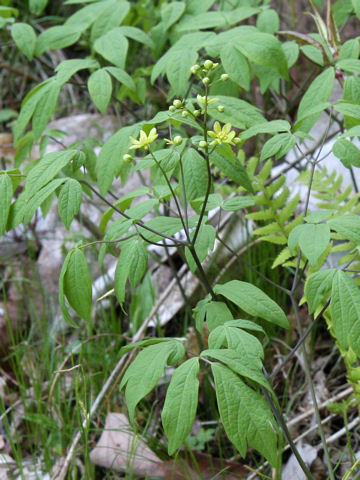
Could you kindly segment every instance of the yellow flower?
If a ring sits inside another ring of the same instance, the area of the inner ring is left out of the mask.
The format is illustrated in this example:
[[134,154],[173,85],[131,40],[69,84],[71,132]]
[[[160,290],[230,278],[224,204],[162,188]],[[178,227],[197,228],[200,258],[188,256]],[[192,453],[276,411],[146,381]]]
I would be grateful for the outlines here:
[[149,144],[155,141],[158,136],[156,128],[152,128],[148,136],[142,129],[140,132],[139,140],[137,140],[130,136],[130,140],[133,145],[130,146],[130,149],[134,149],[145,148],[147,151],[149,147]]
[[213,128],[213,131],[208,131],[209,136],[214,139],[209,145],[215,145],[226,144],[235,145],[234,141],[233,141],[236,134],[232,129],[232,125],[229,123],[225,124],[221,129],[220,122],[216,121]]

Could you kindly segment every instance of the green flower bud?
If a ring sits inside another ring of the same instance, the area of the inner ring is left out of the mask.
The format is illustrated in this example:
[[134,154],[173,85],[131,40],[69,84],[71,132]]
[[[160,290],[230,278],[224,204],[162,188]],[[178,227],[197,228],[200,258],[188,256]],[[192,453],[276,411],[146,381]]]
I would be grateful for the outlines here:
[[198,64],[193,64],[195,65],[191,66],[190,70],[192,74],[196,74],[199,71],[200,67]]
[[181,145],[181,144],[183,140],[183,139],[180,135],[176,135],[178,136],[175,136],[173,140],[173,144],[177,146]]
[[193,115],[196,117],[198,117],[200,114],[201,113],[200,110],[197,109],[193,111]]
[[239,137],[235,137],[233,140],[233,142],[237,145],[241,143],[242,141]]
[[182,117],[186,118],[188,116],[188,112],[185,110],[183,110],[182,113]]
[[229,75],[225,73],[221,75],[220,78],[221,81],[227,81],[229,79]]
[[223,105],[219,105],[217,108],[218,111],[220,112],[224,112],[225,109]]
[[204,68],[207,70],[211,70],[213,68],[214,64],[211,60],[206,60],[204,63]]
[[177,109],[181,108],[182,106],[182,101],[178,99],[175,99],[173,102],[173,106]]
[[202,79],[202,83],[206,86],[210,84],[210,79],[209,77],[205,77]]
[[123,155],[123,161],[126,163],[131,163],[133,162],[133,158],[130,154],[127,154]]
[[207,147],[207,145],[208,145],[206,141],[203,140],[199,142],[199,148],[203,148],[203,149]]
[[169,108],[170,113],[171,112],[175,112],[176,110],[175,106],[173,105],[172,104]]

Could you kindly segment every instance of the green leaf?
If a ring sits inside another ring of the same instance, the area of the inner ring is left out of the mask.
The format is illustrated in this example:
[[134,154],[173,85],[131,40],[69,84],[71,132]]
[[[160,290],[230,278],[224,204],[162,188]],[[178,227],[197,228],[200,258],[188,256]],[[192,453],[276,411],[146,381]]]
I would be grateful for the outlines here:
[[66,256],[63,263],[60,274],[59,279],[59,288],[58,299],[61,310],[65,320],[71,327],[77,328],[78,326],[73,320],[70,315],[65,301],[64,290],[64,281],[66,272],[69,264],[70,258],[73,252],[71,249]]
[[[270,390],[269,384],[262,373],[262,362],[260,357],[253,351],[249,350],[252,346],[252,342],[248,340],[251,337],[256,340],[254,336],[248,333],[235,328],[221,326],[212,332],[212,336],[215,336],[216,330],[229,330],[228,334],[236,336],[238,351],[232,348],[222,349],[212,349],[201,351],[201,357],[209,357],[218,360],[229,367],[234,372],[257,383]],[[233,342],[236,338],[232,338]]]
[[154,389],[163,372],[168,359],[175,347],[174,343],[180,343],[176,341],[168,341],[149,346],[140,352],[128,368],[125,373],[120,385],[120,390],[126,385],[125,395],[130,421],[133,422],[136,405],[151,391]]
[[221,419],[226,433],[230,440],[240,452],[243,457],[245,457],[248,444],[264,455],[274,467],[277,463],[278,459],[277,444],[277,437],[275,427],[275,421],[269,407],[263,397],[249,387],[234,373],[227,367],[214,362],[211,366],[214,377],[215,383],[217,401]]
[[360,73],[360,60],[354,59],[345,59],[338,62],[337,61],[336,67],[346,72],[359,73]]
[[300,47],[301,52],[312,62],[318,65],[323,67],[324,65],[324,59],[322,51],[318,46],[312,45],[304,45]]
[[57,103],[61,88],[61,86],[55,79],[51,82],[50,82],[47,89],[43,93],[40,99],[37,103],[32,117],[32,123],[34,138],[35,142],[43,133],[51,118],[55,111]]
[[354,39],[347,40],[344,44],[340,46],[339,50],[338,61],[340,61],[351,58],[356,60],[359,56],[360,52],[360,47],[359,40],[356,38],[352,38]]
[[152,71],[151,76],[151,83],[154,83],[155,79],[160,75],[163,75],[166,71],[167,65],[171,58],[175,58],[178,57],[178,51],[186,49],[194,50],[198,50],[202,48],[206,45],[210,38],[214,37],[216,35],[212,32],[197,32],[184,35],[157,61]]
[[191,30],[221,28],[228,27],[244,20],[259,12],[258,9],[250,7],[241,7],[227,11],[219,11],[204,12],[197,15],[187,15],[178,23],[177,30],[180,32]]
[[32,169],[28,175],[25,187],[26,196],[29,198],[35,194],[39,189],[45,185],[57,175],[78,153],[78,150],[64,150],[66,151],[54,152],[45,155]]
[[141,127],[135,124],[121,129],[106,141],[98,157],[97,165],[98,183],[101,194],[105,196],[113,182],[114,177],[120,175],[122,172],[122,168],[124,163],[122,159],[123,155],[127,153],[131,143],[129,137],[131,136],[136,137]]
[[253,188],[247,173],[246,170],[233,153],[231,150],[229,153],[229,149],[220,147],[215,150],[210,156],[210,159],[223,174],[229,178],[229,180],[233,181],[247,190],[253,193]]
[[224,201],[221,207],[223,209],[226,211],[235,211],[255,205],[255,203],[254,199],[250,197],[241,196],[237,196],[228,199]]
[[[298,118],[305,118],[307,112],[318,105],[328,101],[331,92],[333,87],[335,76],[335,72],[332,66],[324,71],[312,82],[300,101],[298,109]],[[301,131],[308,133],[319,117],[321,112],[318,112],[306,119],[301,125]]]
[[356,15],[359,20],[360,18],[360,1],[358,0],[350,0],[352,1],[352,5],[354,9]]
[[116,67],[106,67],[106,69],[118,82],[123,84],[129,88],[130,89],[135,91],[136,90],[136,86],[131,76],[124,70],[120,68]]
[[74,248],[71,253],[64,277],[64,292],[70,305],[78,314],[78,315],[89,323],[91,323],[92,297],[92,291],[91,280],[84,251],[78,248]]
[[360,216],[353,214],[348,214],[330,219],[327,223],[331,229],[342,235],[347,239],[359,245],[360,243]]
[[285,314],[281,308],[269,297],[261,290],[252,284],[246,282],[235,280],[233,280],[222,285],[216,285],[214,289],[215,293],[222,295],[237,305],[243,310],[253,316],[257,316],[282,327],[287,328],[289,327],[289,323]]
[[38,85],[32,90],[27,94],[22,103],[20,113],[15,125],[14,130],[14,142],[16,143],[23,132],[24,131],[34,112],[37,104],[46,93],[49,88],[51,88],[50,82],[52,82],[52,79],[48,79],[48,80]]
[[146,248],[142,240],[138,239],[137,240],[134,247],[132,251],[131,264],[129,272],[129,279],[130,283],[133,288],[137,285],[145,274],[148,262],[148,253]]
[[280,28],[280,21],[278,13],[273,9],[264,10],[258,15],[256,25],[259,30],[266,33],[273,34]]
[[112,63],[116,66],[124,69],[128,48],[128,41],[124,35],[119,31],[118,26],[103,35],[95,41],[94,46],[95,51]]
[[187,0],[186,8],[186,12],[190,14],[194,14],[206,12],[215,2],[215,0],[203,0],[200,2],[197,0]]
[[188,49],[177,50],[175,55],[172,56],[168,61],[166,67],[166,74],[170,84],[175,94],[180,96],[184,96],[186,92],[189,85],[189,78],[191,74],[190,67],[195,64],[198,57],[198,52],[194,49],[190,49],[186,48]]
[[281,46],[281,42],[274,36],[267,33],[260,32],[256,30],[251,30],[247,29],[241,33],[243,34],[237,37],[235,43],[238,49],[251,61],[255,63],[266,67],[270,67],[280,73],[284,78],[288,78],[288,71],[287,60]]
[[356,105],[349,103],[343,102],[335,105],[334,106],[335,110],[348,116],[353,118],[360,119],[360,105]]
[[127,37],[132,39],[140,43],[142,43],[150,48],[154,48],[154,43],[152,40],[144,31],[139,28],[134,27],[130,26],[122,26],[118,28],[118,31]]
[[58,82],[62,85],[68,81],[75,73],[83,69],[99,69],[99,63],[95,59],[89,58],[84,59],[72,59],[63,61],[56,67],[55,72],[57,72],[56,79],[57,77]]
[[356,354],[360,357],[360,296],[359,287],[352,278],[339,269],[335,274],[333,280],[330,307],[332,328],[340,348],[344,353],[350,346]]
[[276,133],[283,131],[289,131],[291,128],[290,124],[284,120],[275,120],[258,124],[257,124],[240,134],[242,140],[246,140],[260,133],[267,133],[271,134]]
[[156,199],[147,199],[149,200],[145,200],[138,204],[126,210],[126,214],[133,219],[137,221],[141,219],[150,212],[153,208],[159,204],[159,201]]
[[296,144],[296,137],[289,133],[282,133],[278,134],[266,141],[261,151],[260,161],[263,161],[273,156],[277,159],[280,158],[290,151]]
[[236,47],[233,43],[229,43],[229,44],[222,48],[220,55],[222,65],[226,73],[229,75],[230,79],[242,88],[248,91],[250,87],[250,82],[251,76],[249,64],[246,58]]
[[[77,11],[66,20],[65,25],[71,26],[75,26],[82,31],[84,31],[96,21],[108,5],[114,5],[114,0],[102,0],[104,1],[94,3],[94,4],[86,6]],[[69,1],[65,2],[66,4],[75,3],[85,3],[83,2],[77,2],[74,0],[71,2]]]
[[289,249],[293,253],[298,244],[303,253],[308,259],[311,266],[315,267],[317,264],[321,256],[329,245],[330,239],[330,227],[326,224],[303,224],[295,227],[290,233],[288,240]]
[[88,80],[88,88],[91,98],[95,104],[102,114],[105,114],[109,103],[111,98],[112,90],[112,84],[110,75],[107,73],[106,69],[99,69],[91,74]]
[[173,455],[182,444],[189,433],[195,419],[196,412],[198,401],[199,382],[198,378],[199,368],[199,358],[191,358],[178,367],[173,374],[170,384],[167,391],[164,406],[161,415],[165,433],[169,439],[168,450],[169,455]]
[[39,15],[45,8],[47,6],[48,0],[29,0],[29,6],[30,12],[36,15]]
[[[231,123],[231,125],[240,129],[244,129],[260,123],[264,123],[265,119],[260,113],[258,109],[249,103],[241,99],[227,96],[218,95],[215,97],[210,96],[209,99],[216,98],[219,102],[208,105],[209,116],[223,123]],[[217,109],[218,104],[224,106],[224,112],[219,112]]]
[[107,32],[120,25],[130,10],[130,6],[129,2],[125,1],[119,2],[113,2],[103,9],[101,13],[97,18],[93,24],[91,30],[91,40],[92,42]]
[[13,189],[11,180],[9,175],[5,174],[0,175],[0,237],[4,234],[6,228],[12,197],[13,193]]
[[60,49],[67,47],[74,44],[80,37],[81,31],[75,26],[60,25],[62,26],[57,26],[51,27],[46,30],[39,35],[37,39],[35,51],[37,56],[39,56],[47,50],[51,50]]
[[129,279],[132,287],[135,287],[139,282],[145,273],[147,265],[148,256],[146,248],[141,240],[137,238],[133,238],[123,243],[115,272],[114,288],[116,296],[121,305],[125,299],[125,290],[127,279]]
[[36,191],[34,195],[29,198],[24,206],[23,211],[23,220],[24,224],[28,224],[33,217],[38,207],[42,205],[64,181],[62,178],[53,180],[48,183],[42,188]]
[[71,223],[75,215],[79,212],[81,203],[82,195],[82,189],[80,184],[77,180],[73,179],[68,179],[62,187],[59,194],[58,203],[58,208],[59,214],[66,228],[69,229]]
[[331,291],[333,278],[336,272],[336,269],[324,269],[326,270],[321,270],[313,274],[306,279],[305,288],[304,292],[308,306],[309,310],[309,314],[313,314],[317,308],[325,298],[329,295]]
[[26,23],[14,23],[11,28],[11,34],[17,46],[21,51],[28,59],[30,62],[32,59],[34,54],[36,42],[36,34],[32,26]]
[[233,317],[231,312],[227,305],[223,302],[213,301],[206,304],[206,321],[209,331],[211,332],[219,326],[224,324],[228,321],[232,321]]
[[208,173],[205,159],[194,149],[190,147],[183,156],[182,161],[186,194],[186,198],[188,202],[205,195],[207,188]]
[[174,2],[168,3],[162,5],[160,10],[162,22],[163,22],[165,30],[168,30],[173,24],[177,22],[184,12],[186,6],[185,2],[181,1]]
[[343,138],[339,138],[333,146],[333,152],[335,156],[339,158],[345,167],[349,168],[352,166],[356,167],[360,167],[360,150],[355,146],[353,142],[350,141]]

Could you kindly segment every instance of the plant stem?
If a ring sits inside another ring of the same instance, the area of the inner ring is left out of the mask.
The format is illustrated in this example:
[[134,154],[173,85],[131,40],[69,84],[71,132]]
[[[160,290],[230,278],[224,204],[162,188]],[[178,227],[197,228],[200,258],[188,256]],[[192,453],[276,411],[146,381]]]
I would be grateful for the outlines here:
[[134,224],[142,228],[163,238],[170,240],[176,244],[174,245],[187,245],[187,242],[172,237],[157,231],[147,226],[141,221],[136,221],[129,216],[124,212],[119,209],[110,202],[85,180],[79,180],[79,182],[84,184],[96,195],[105,203],[112,208],[123,217],[130,220],[133,220]]
[[216,301],[217,299],[216,295],[208,279],[201,263],[195,250],[195,249],[194,245],[189,245],[188,247],[193,258],[195,262],[199,272],[199,276],[204,286],[206,291],[211,295],[213,301]]
[[269,404],[271,409],[283,432],[289,445],[299,464],[301,468],[305,474],[308,480],[315,480],[314,476],[311,473],[309,469],[303,460],[295,444],[292,439],[289,431],[280,409],[273,400],[270,395],[268,391],[264,389],[263,392],[266,399]]

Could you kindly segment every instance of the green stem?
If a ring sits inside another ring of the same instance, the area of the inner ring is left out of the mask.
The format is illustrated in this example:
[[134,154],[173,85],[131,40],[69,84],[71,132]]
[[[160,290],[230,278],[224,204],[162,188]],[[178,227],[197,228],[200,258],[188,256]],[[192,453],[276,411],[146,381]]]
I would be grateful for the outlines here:
[[[196,227],[194,235],[192,239],[192,245],[195,245],[196,240],[205,214],[208,198],[210,194],[212,182],[209,154],[208,145],[205,146],[205,160],[206,162],[208,179],[206,192],[203,203],[201,211],[199,216],[199,220]],[[207,144],[207,116],[208,94],[208,86],[205,86],[205,96],[206,100],[204,110],[204,124],[203,128],[204,136],[204,140]]]
[[185,223],[179,203],[170,181],[167,176],[159,161],[156,158],[152,151],[149,148],[149,152],[151,156],[157,165],[161,172],[169,188],[176,205],[178,213],[180,219],[187,238],[189,243],[190,243],[190,238],[188,229],[186,224]]

